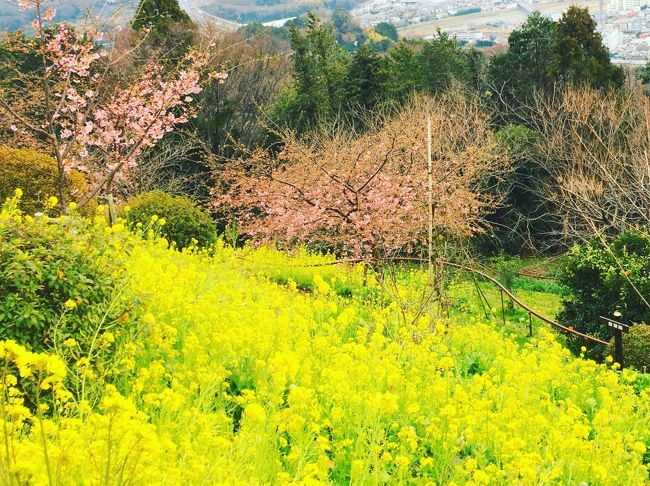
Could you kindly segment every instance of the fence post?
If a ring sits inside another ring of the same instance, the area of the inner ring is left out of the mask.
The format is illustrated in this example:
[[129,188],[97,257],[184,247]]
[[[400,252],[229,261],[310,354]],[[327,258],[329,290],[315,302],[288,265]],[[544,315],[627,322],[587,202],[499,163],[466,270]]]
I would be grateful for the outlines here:
[[601,316],[600,318],[604,320],[608,326],[614,330],[615,348],[615,357],[614,355],[615,362],[619,363],[622,370],[624,363],[624,353],[622,339],[622,335],[629,332],[629,326],[620,322],[611,319],[606,317]]
[[533,336],[532,319],[532,314],[533,313],[529,312],[529,337],[531,337]]
[[615,361],[620,364],[621,368],[623,367],[623,352],[622,335],[622,331],[617,329],[615,332]]
[[504,302],[503,291],[501,288],[500,292],[502,309],[502,316],[503,324],[505,327],[506,323],[505,313]]

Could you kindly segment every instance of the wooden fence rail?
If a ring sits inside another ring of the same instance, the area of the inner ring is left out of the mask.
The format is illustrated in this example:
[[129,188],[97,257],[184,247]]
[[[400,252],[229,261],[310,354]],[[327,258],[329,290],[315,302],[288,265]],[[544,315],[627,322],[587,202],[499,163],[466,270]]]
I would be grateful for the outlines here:
[[[542,321],[561,331],[601,345],[608,345],[608,342],[596,337],[577,331],[570,327],[565,326],[547,317],[531,308],[519,299],[507,288],[503,284],[493,277],[482,271],[468,266],[443,260],[437,260],[438,264],[451,267],[470,273],[481,276],[495,285],[515,303],[529,314],[529,328],[532,335],[532,320],[531,316],[535,316]],[[338,264],[347,264],[381,262],[402,262],[425,263],[429,261],[425,258],[415,257],[394,257],[392,258],[373,258],[369,261],[368,259],[345,259],[313,264],[303,265],[290,265],[292,266],[304,268],[337,265]]]

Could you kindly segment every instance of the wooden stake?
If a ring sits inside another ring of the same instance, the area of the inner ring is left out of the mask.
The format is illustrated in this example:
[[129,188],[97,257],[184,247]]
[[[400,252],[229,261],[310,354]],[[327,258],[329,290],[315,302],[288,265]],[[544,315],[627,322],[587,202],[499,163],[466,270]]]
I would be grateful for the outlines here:
[[433,256],[433,187],[432,164],[432,144],[431,121],[430,115],[427,116],[427,158],[428,180],[428,282],[430,291],[429,304],[430,325],[433,325],[432,302],[431,298],[434,294],[434,279]]

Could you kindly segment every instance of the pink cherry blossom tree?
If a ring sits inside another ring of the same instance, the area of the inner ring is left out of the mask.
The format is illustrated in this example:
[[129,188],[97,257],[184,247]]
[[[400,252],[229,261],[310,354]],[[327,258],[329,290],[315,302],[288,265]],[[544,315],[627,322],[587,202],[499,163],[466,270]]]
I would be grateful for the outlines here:
[[[9,92],[0,92],[0,111],[11,119],[12,129],[17,137],[25,133],[44,143],[56,160],[58,167],[58,196],[61,207],[66,208],[66,174],[74,169],[85,173],[90,183],[88,193],[76,195],[80,206],[102,193],[110,196],[112,183],[117,180],[126,181],[143,151],[155,145],[165,135],[194,116],[193,99],[201,90],[201,79],[207,64],[207,55],[191,51],[173,72],[166,72],[157,62],[150,62],[127,79],[112,72],[111,67],[120,61],[119,54],[99,46],[103,34],[93,28],[79,30],[51,23],[56,11],[44,0],[17,0],[21,9],[34,11],[35,17],[32,24],[36,41],[34,45],[42,64],[42,70],[33,88],[40,100],[38,109],[24,109],[20,102]],[[210,75],[223,81],[227,74],[214,72]]]
[[302,242],[318,243],[343,255],[366,258],[389,255],[410,250],[428,240],[427,117],[432,119],[433,197],[433,222],[436,234],[469,235],[484,229],[483,214],[497,203],[497,198],[482,189],[488,180],[498,177],[505,170],[506,160],[499,156],[488,129],[487,116],[476,101],[455,90],[435,98],[416,98],[395,117],[381,119],[362,135],[339,129],[333,134],[318,133],[307,139],[300,139],[289,132],[279,133],[283,147],[277,155],[265,150],[254,151],[235,161],[228,161],[215,169],[215,178],[222,183],[214,190],[213,208],[236,217],[244,232],[257,241]]

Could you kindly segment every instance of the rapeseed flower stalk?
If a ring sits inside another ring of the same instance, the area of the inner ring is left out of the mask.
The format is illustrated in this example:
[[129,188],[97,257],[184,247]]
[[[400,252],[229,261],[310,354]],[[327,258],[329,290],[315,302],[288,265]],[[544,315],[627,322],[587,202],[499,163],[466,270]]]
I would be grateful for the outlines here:
[[[234,249],[221,243],[210,249],[171,250],[163,239],[142,240],[119,227],[108,235],[123,259],[129,283],[115,297],[135,304],[132,312],[118,323],[98,323],[92,345],[62,336],[55,354],[32,353],[13,342],[0,342],[1,403],[0,476],[6,484],[130,483],[135,484],[473,484],[477,485],[536,484],[643,485],[648,479],[650,391],[641,387],[638,373],[572,356],[548,330],[521,346],[476,316],[465,325],[447,321],[428,322],[384,294],[373,273],[364,276],[363,267],[327,265],[334,257],[298,250],[292,255],[267,247]],[[415,274],[400,283],[399,298],[403,301],[416,294],[422,276]],[[106,224],[100,216],[93,223],[101,233]],[[70,224],[68,215],[47,224]],[[134,332],[123,332],[134,319]]]

